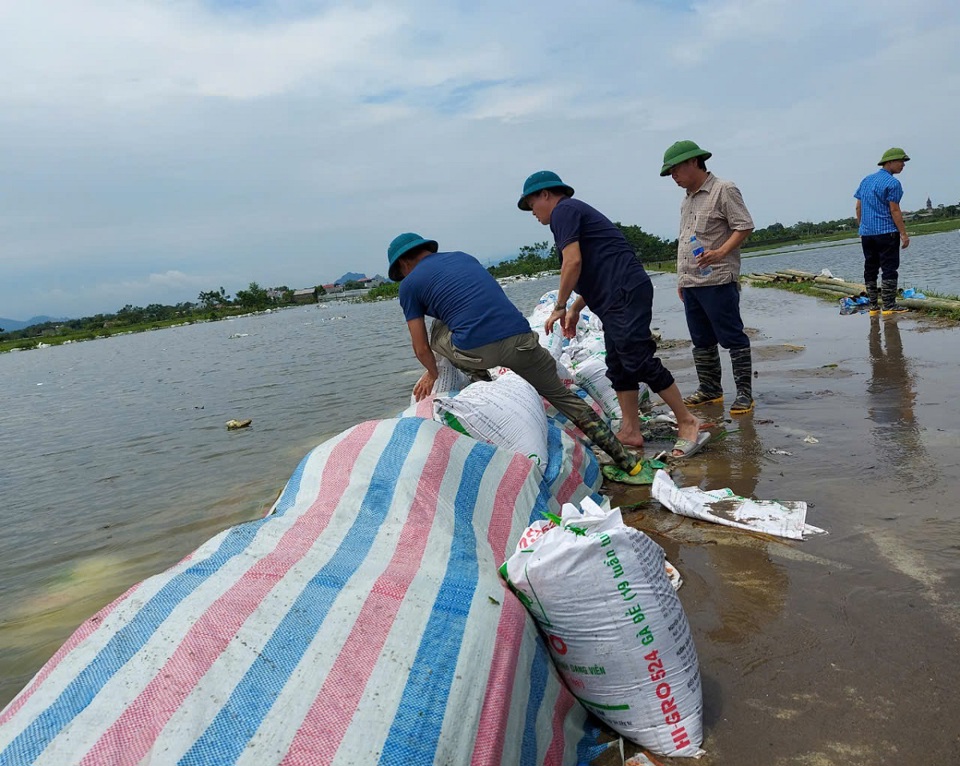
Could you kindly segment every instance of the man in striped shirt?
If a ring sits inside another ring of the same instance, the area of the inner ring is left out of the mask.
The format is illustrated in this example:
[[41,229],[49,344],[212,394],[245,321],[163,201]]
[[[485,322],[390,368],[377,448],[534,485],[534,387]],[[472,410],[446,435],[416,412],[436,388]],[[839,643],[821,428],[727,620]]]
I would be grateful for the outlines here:
[[[666,150],[660,176],[669,176],[686,192],[681,204],[677,268],[677,284],[693,346],[693,356],[699,382],[698,389],[684,400],[688,407],[723,402],[721,364],[718,345],[728,349],[736,388],[736,394],[729,413],[735,416],[751,413],[755,407],[752,386],[752,357],[749,337],[745,333],[740,310],[740,290],[741,246],[754,229],[754,222],[735,183],[715,177],[707,170],[705,161],[713,155],[691,140],[675,142]],[[690,247],[694,235],[705,251],[696,259]]]
[[[909,158],[902,148],[894,147],[886,151],[878,164],[881,169],[863,178],[856,192],[856,215],[864,258],[864,280],[869,302],[870,315],[875,316],[882,311],[877,297],[883,297],[882,314],[887,315],[904,312],[909,309],[896,303],[900,248],[908,248],[909,240],[899,203],[903,195],[902,185],[894,176],[901,172]],[[878,296],[877,277],[883,271]]]

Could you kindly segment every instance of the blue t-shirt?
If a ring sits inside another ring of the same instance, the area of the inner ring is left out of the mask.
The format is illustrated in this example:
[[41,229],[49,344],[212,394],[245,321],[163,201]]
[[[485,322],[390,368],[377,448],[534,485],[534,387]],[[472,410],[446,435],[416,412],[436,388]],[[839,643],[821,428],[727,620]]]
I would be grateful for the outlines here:
[[507,297],[493,276],[472,256],[463,252],[437,252],[426,256],[400,284],[399,299],[407,321],[427,316],[437,318],[450,328],[454,345],[459,349],[468,350],[531,331],[529,322]]
[[859,230],[859,236],[870,236],[890,233],[898,231],[889,207],[890,202],[899,203],[903,195],[902,184],[887,170],[882,168],[862,180],[854,196],[861,201],[861,220]]
[[582,262],[580,275],[575,289],[602,321],[605,311],[619,302],[621,294],[649,281],[649,277],[623,234],[609,219],[587,204],[574,198],[565,198],[558,203],[551,214],[550,227],[554,237],[556,247],[562,258],[563,248],[574,242],[579,242]]

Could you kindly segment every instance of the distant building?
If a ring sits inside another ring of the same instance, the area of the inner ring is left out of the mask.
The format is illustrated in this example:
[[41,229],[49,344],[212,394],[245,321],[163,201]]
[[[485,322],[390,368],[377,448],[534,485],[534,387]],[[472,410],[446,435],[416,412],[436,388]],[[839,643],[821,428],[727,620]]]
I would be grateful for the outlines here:
[[932,211],[933,208],[931,200],[929,196],[926,201],[926,209],[930,211]]
[[342,284],[334,283],[322,285],[327,294],[334,294],[341,293],[345,290]]
[[316,288],[305,288],[303,289],[298,289],[293,291],[293,301],[300,304],[315,303],[317,302],[316,293]]

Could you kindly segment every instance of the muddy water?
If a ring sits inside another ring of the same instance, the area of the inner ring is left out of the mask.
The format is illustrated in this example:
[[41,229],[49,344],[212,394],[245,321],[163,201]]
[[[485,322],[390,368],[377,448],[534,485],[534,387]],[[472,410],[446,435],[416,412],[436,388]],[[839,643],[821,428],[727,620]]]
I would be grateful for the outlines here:
[[[724,487],[761,498],[809,501],[809,520],[830,533],[801,543],[766,539],[671,516],[638,487],[613,495],[614,502],[635,507],[625,518],[656,537],[686,579],[680,594],[691,620],[705,678],[707,766],[957,764],[958,755],[960,542],[960,419],[957,378],[960,330],[932,325],[909,315],[888,319],[838,315],[835,302],[768,290],[744,288],[743,317],[754,330],[757,412],[728,425],[734,432],[674,472],[678,484]],[[402,408],[417,373],[396,302],[375,305],[298,309],[265,316],[0,357],[8,407],[0,414],[4,535],[0,540],[0,705],[10,698],[84,618],[135,582],[171,564],[227,525],[262,514],[304,453],[321,439],[362,419],[390,415]],[[655,322],[668,340],[687,337],[673,276],[656,276]],[[685,392],[695,385],[689,349],[682,343],[663,355]],[[516,303],[528,311],[541,293],[556,286],[556,278],[507,287]],[[253,417],[250,431],[227,433],[222,424],[231,417]],[[733,384],[725,357],[726,389]]]
[[[679,486],[724,487],[763,499],[804,500],[811,504],[807,521],[830,531],[802,542],[777,541],[673,516],[651,501],[646,487],[613,492],[614,504],[636,507],[625,514],[627,522],[653,534],[686,578],[680,593],[694,631],[704,678],[707,736],[702,764],[771,765],[960,764],[960,555],[960,508],[957,504],[960,455],[957,361],[960,356],[960,330],[911,317],[840,316],[833,301],[749,288],[743,292],[744,319],[753,329],[756,412],[727,424],[732,433],[673,473]],[[685,338],[682,320],[665,289],[657,293],[663,336]],[[688,349],[680,347],[663,355],[685,391],[695,380]],[[733,386],[727,357],[723,358],[728,407]],[[726,415],[716,404],[701,411],[718,420]]]

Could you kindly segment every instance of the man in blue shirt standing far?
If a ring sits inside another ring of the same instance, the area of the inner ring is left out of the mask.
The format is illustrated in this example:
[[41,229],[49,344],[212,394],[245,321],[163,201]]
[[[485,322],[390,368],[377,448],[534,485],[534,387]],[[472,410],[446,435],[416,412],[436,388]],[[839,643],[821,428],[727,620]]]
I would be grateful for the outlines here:
[[910,244],[899,203],[903,195],[902,185],[894,176],[901,172],[909,158],[902,148],[894,147],[886,151],[878,164],[881,169],[862,180],[855,194],[856,202],[856,215],[864,258],[864,280],[869,302],[870,315],[875,316],[881,312],[878,296],[877,279],[882,270],[880,292],[883,316],[909,311],[906,307],[896,304],[900,248],[906,249]]
[[[656,356],[656,343],[649,332],[652,315],[653,288],[648,275],[620,230],[600,212],[573,196],[575,191],[551,171],[539,171],[526,179],[518,205],[521,210],[530,211],[542,225],[550,225],[561,260],[561,270],[558,300],[546,324],[546,332],[551,332],[555,322],[561,321],[564,334],[573,338],[581,310],[587,306],[602,320],[606,350],[607,375],[616,393],[622,412],[622,427],[617,437],[625,444],[637,447],[644,445],[639,422],[639,383],[645,383],[666,402],[676,417],[679,435],[672,453],[673,458],[689,457],[700,449],[711,436],[701,429],[703,423],[689,411],[671,374]],[[580,294],[568,311],[567,301],[574,290]]]
[[[400,283],[399,298],[411,337],[414,352],[426,371],[414,387],[414,395],[418,402],[431,394],[438,375],[435,353],[446,358],[473,377],[484,377],[488,369],[502,366],[510,369],[528,382],[559,411],[563,413],[617,463],[616,475],[603,471],[610,478],[628,483],[639,483],[643,461],[626,449],[589,405],[566,387],[558,376],[555,360],[543,346],[527,320],[507,297],[493,276],[473,257],[463,252],[438,252],[438,243],[414,233],[404,233],[393,239],[388,248],[389,278]],[[426,315],[435,318],[428,338],[425,322]]]

